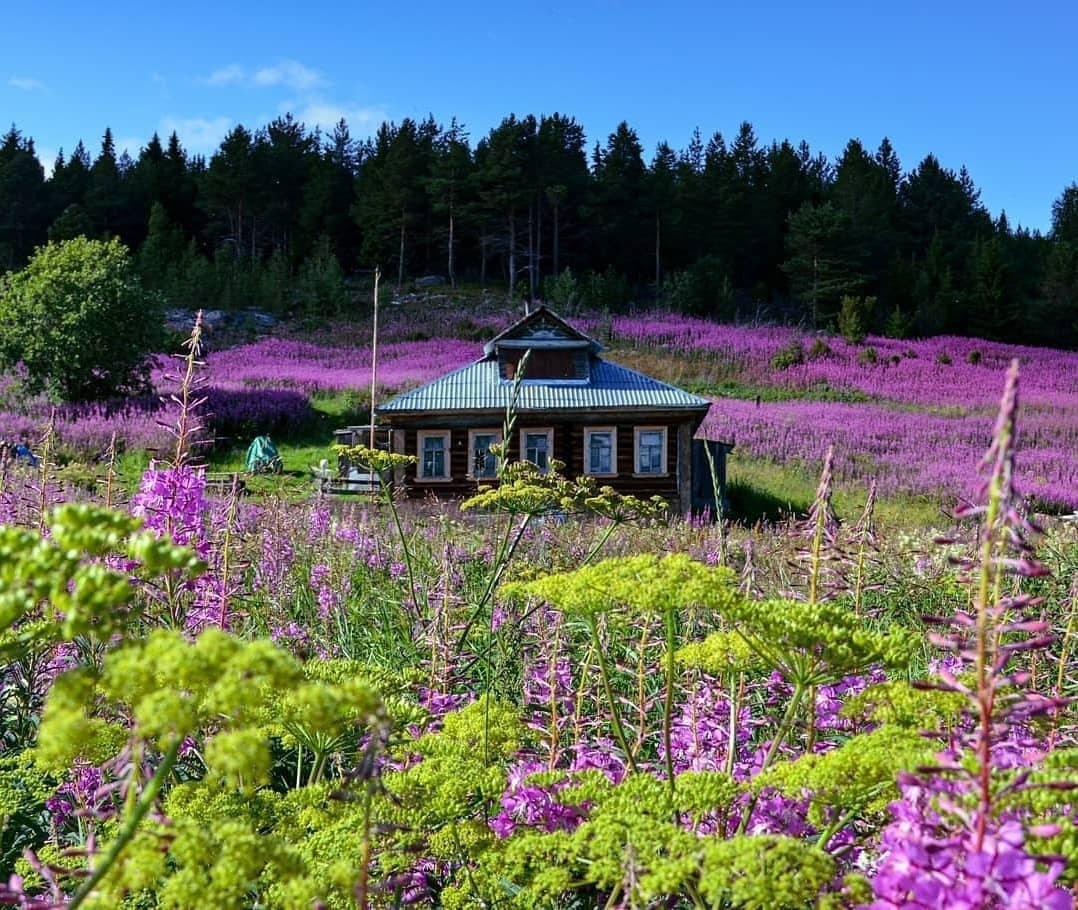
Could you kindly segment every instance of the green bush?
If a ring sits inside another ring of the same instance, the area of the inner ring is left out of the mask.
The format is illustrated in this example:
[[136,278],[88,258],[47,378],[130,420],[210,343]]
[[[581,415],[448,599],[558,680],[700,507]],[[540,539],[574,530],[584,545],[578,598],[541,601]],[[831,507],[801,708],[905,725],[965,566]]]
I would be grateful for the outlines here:
[[848,342],[852,344],[858,344],[862,343],[866,335],[876,304],[876,297],[856,297],[848,295],[842,298],[838,320],[839,333]]
[[803,344],[799,339],[796,339],[785,347],[780,349],[771,359],[770,364],[773,369],[778,370],[783,370],[795,365],[799,365],[805,363],[805,352]]
[[912,329],[913,319],[905,314],[896,306],[888,317],[884,325],[883,333],[886,337],[896,339],[904,339],[908,338]]
[[25,382],[29,392],[45,392],[55,401],[86,401],[150,390],[151,352],[160,351],[164,332],[162,311],[157,295],[143,291],[125,246],[117,239],[104,242],[79,237],[39,248],[25,268],[0,280],[0,367],[9,369],[21,362],[25,369]]

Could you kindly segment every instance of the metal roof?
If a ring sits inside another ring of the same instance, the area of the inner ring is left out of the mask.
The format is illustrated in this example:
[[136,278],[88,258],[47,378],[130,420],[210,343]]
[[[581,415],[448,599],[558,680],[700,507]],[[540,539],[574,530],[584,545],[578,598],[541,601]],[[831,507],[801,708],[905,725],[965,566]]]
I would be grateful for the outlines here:
[[[590,379],[586,381],[563,381],[533,380],[520,383],[515,409],[519,412],[630,409],[706,411],[711,402],[633,370],[598,358],[592,358]],[[413,390],[401,394],[377,407],[376,413],[388,416],[437,411],[480,411],[503,410],[509,406],[515,383],[500,379],[498,361],[483,359],[462,367]]]

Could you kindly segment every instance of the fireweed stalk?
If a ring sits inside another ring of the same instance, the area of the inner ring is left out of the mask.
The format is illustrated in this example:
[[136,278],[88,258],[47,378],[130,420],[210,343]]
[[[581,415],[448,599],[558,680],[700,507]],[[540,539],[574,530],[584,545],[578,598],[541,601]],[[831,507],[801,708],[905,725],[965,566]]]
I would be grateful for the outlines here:
[[963,695],[969,703],[970,729],[953,734],[952,747],[940,755],[939,764],[899,778],[905,799],[891,806],[895,819],[883,834],[884,856],[872,884],[876,897],[874,910],[902,907],[955,906],[1053,908],[1072,908],[1074,896],[1054,884],[1063,870],[1063,861],[1030,853],[1025,846],[1031,820],[1006,809],[1006,797],[1029,789],[1029,758],[1011,756],[1014,736],[1024,738],[1030,718],[1062,707],[1066,700],[1044,697],[1029,689],[1030,673],[1013,665],[1018,655],[1046,648],[1053,640],[1048,623],[1024,615],[1036,603],[1028,594],[1004,594],[1004,580],[1042,575],[1047,571],[1035,556],[1032,541],[1036,529],[1021,515],[1013,481],[1019,372],[1017,359],[1010,366],[992,441],[981,466],[987,472],[983,503],[960,510],[961,515],[980,517],[978,554],[965,565],[973,595],[973,615],[960,613],[950,619],[929,618],[952,629],[930,637],[934,644],[954,653],[969,671],[961,676],[941,667],[938,682],[927,686]]
[[867,569],[872,549],[876,543],[876,535],[874,519],[874,513],[877,500],[877,485],[874,478],[869,487],[869,492],[863,512],[852,530],[851,534],[857,547],[855,559],[852,593],[855,615],[860,616],[862,611],[864,594],[869,586],[867,582]]
[[207,398],[201,393],[204,386],[202,352],[202,314],[199,310],[190,335],[184,342],[185,353],[179,356],[183,363],[178,391],[170,396],[179,409],[175,425],[168,428],[175,440],[171,464],[159,466],[151,462],[131,503],[131,512],[144,520],[148,529],[181,545],[191,547],[206,564],[220,563],[218,572],[206,573],[194,579],[171,573],[161,579],[158,597],[162,603],[166,620],[174,627],[186,626],[193,633],[209,625],[228,626],[228,587],[231,568],[231,525],[235,517],[235,489],[233,489],[225,527],[220,535],[222,546],[216,548],[207,531],[206,518],[212,510],[207,497],[204,471],[194,465],[192,451],[204,429],[200,411]]
[[53,409],[38,446],[37,467],[36,477],[31,483],[31,489],[36,495],[36,500],[31,507],[36,515],[38,533],[44,534],[47,528],[51,508],[61,502],[60,492],[57,487],[55,476],[55,465],[52,461],[55,441],[55,409]]

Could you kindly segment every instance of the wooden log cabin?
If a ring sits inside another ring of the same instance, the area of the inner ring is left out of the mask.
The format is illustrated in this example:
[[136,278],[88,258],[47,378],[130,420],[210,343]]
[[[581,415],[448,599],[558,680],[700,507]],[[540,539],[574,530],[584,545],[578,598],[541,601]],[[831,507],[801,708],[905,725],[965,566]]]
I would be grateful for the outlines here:
[[710,407],[710,401],[599,357],[601,344],[574,328],[546,307],[540,307],[489,341],[480,359],[375,407],[378,426],[392,451],[416,456],[417,462],[395,481],[412,497],[463,497],[473,494],[480,485],[497,483],[496,463],[489,447],[502,441],[509,405],[515,415],[507,450],[509,461],[525,459],[546,470],[554,460],[562,463],[565,477],[591,476],[600,484],[644,498],[658,494],[681,512],[714,506],[711,469],[703,449],[710,448],[721,495],[725,493],[725,457],[732,445],[692,438]]

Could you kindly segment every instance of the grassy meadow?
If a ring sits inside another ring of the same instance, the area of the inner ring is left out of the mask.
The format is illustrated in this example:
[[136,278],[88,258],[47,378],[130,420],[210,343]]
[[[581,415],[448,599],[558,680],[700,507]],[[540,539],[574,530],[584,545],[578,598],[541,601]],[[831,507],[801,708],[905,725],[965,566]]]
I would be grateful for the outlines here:
[[[210,341],[205,357],[163,357],[154,397],[74,409],[23,398],[13,377],[0,387],[0,433],[35,439],[39,464],[3,463],[0,496],[0,902],[23,907],[178,908],[518,907],[531,908],[1072,907],[1078,883],[1078,830],[1070,792],[1078,783],[1074,602],[1078,578],[1078,354],[954,339],[845,341],[786,328],[721,326],[671,314],[570,318],[605,344],[607,357],[714,399],[701,433],[735,443],[729,471],[732,512],[721,521],[661,514],[648,503],[507,465],[501,487],[459,504],[318,495],[308,469],[332,453],[332,429],[370,419],[370,328],[361,324]],[[482,343],[521,314],[388,307],[379,341],[377,397],[406,389],[480,356]],[[267,432],[286,462],[282,476],[246,478],[246,494],[207,485],[205,471],[241,471],[247,442]]]

